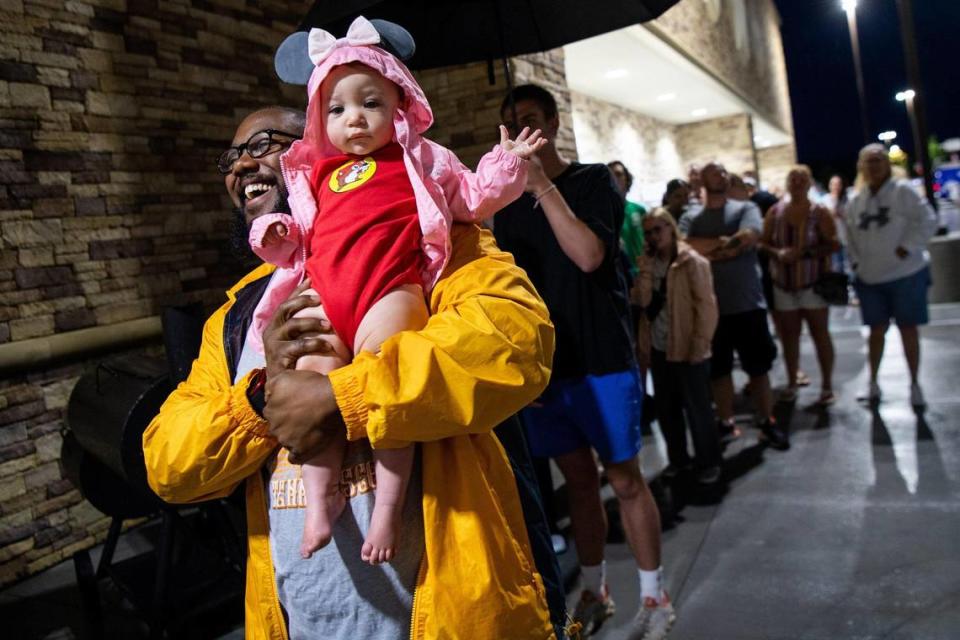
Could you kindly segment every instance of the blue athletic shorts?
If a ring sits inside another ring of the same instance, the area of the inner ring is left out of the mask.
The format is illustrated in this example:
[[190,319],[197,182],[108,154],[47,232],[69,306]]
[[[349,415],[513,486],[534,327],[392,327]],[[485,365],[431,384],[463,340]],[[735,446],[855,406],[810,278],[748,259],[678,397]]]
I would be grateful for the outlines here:
[[603,463],[619,463],[633,458],[641,450],[641,415],[643,395],[642,382],[637,368],[604,375],[552,381],[538,401],[543,406],[527,408],[522,412],[530,448],[534,456],[555,457],[587,446],[594,448]]
[[879,326],[887,324],[892,318],[898,325],[911,326],[924,325],[928,323],[928,314],[927,291],[931,283],[929,267],[925,267],[916,273],[893,281],[876,284],[867,284],[857,280],[853,283],[859,300],[863,324],[869,326]]

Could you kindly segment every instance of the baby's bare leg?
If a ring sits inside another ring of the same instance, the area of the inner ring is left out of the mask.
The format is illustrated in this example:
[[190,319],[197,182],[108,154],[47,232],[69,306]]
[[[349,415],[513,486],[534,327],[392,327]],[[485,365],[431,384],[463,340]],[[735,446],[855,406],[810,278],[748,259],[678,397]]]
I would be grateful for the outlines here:
[[[382,449],[374,450],[376,477],[375,504],[367,534],[361,552],[361,559],[374,565],[392,560],[398,547],[402,513],[416,448],[412,445],[399,449]],[[421,328],[427,323],[428,313],[422,290],[419,286],[407,285],[392,291],[374,305],[363,318],[358,328],[355,352],[365,351],[378,352],[383,341],[401,331]]]
[[[315,355],[307,355],[299,358],[296,365],[296,369],[313,371],[319,373],[325,374],[350,362],[351,358],[348,348],[334,332],[323,337],[335,351],[331,354]],[[322,306],[308,307],[298,312],[295,317],[319,318],[328,322],[328,318]],[[316,291],[308,288],[302,295],[319,297]]]
[[345,433],[343,437],[332,443],[318,455],[302,466],[301,470],[305,493],[306,510],[300,550],[302,558],[308,558],[316,551],[326,546],[331,541],[333,525],[346,505],[346,499],[340,487],[341,470],[346,442]]
[[[305,491],[306,511],[300,551],[303,558],[309,558],[314,552],[327,545],[331,541],[333,524],[342,512],[346,502],[340,487],[340,476],[346,442],[345,435],[302,466],[302,476]],[[336,355],[312,355],[299,358],[296,365],[297,370],[308,370],[325,374],[349,362],[349,354],[343,342],[335,334],[324,337],[333,347]],[[314,317],[327,320],[323,306],[307,308],[298,313],[296,317]],[[308,289],[304,295],[317,295],[314,290]]]

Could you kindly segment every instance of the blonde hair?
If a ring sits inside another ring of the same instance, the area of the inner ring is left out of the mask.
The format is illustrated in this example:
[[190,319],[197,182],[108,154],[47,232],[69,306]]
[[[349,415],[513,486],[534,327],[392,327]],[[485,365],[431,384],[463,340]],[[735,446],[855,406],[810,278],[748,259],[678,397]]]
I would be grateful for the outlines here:
[[647,220],[655,221],[656,220],[661,220],[667,223],[673,234],[674,247],[681,240],[679,229],[676,221],[671,213],[665,207],[657,207],[643,217],[643,222],[645,226]]

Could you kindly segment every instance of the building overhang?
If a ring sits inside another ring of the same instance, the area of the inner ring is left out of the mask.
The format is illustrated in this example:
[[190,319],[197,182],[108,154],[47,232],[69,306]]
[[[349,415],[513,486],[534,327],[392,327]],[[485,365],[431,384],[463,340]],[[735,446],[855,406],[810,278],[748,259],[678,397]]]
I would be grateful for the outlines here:
[[636,25],[564,46],[567,83],[572,90],[643,114],[672,125],[682,125],[721,117],[747,113],[752,116],[755,148],[760,149],[793,143],[793,136],[763,116],[749,101],[659,35],[654,25],[644,26]]

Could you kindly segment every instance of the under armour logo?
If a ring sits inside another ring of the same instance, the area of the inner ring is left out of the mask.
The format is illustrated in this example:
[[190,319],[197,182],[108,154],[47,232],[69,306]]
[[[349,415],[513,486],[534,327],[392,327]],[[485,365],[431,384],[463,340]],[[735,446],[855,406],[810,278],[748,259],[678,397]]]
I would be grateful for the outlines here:
[[880,229],[885,226],[890,222],[889,207],[878,207],[878,210],[876,214],[868,214],[865,212],[861,213],[858,226],[861,230],[868,230],[871,224],[875,222]]

